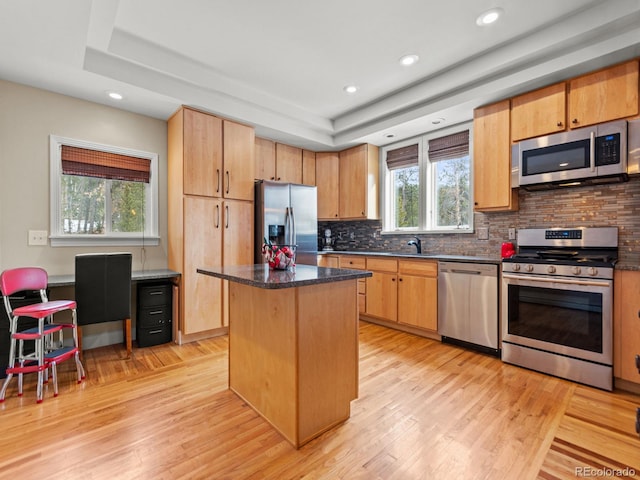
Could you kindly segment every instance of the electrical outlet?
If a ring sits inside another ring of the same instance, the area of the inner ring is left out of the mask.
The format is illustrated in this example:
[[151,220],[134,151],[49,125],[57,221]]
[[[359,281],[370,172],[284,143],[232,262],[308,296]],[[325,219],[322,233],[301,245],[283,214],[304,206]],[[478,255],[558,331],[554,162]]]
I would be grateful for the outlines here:
[[514,228],[509,228],[508,231],[508,239],[511,240],[515,240],[516,236],[516,229]]
[[29,230],[28,235],[28,245],[48,245],[48,232],[45,230]]
[[480,227],[479,229],[478,227],[477,238],[480,240],[488,240],[489,238],[489,236],[488,227]]

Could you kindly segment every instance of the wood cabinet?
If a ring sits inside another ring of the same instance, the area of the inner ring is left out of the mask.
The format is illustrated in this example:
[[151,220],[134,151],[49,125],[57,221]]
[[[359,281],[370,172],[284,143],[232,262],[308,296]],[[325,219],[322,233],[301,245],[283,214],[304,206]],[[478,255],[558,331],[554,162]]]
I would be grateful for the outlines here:
[[398,322],[437,332],[438,325],[437,294],[438,283],[437,279],[438,273],[438,265],[436,261],[414,260],[404,260],[400,259],[398,266]]
[[256,179],[271,180],[275,180],[276,172],[276,152],[275,142],[267,139],[256,137],[255,140],[255,173]]
[[510,100],[505,100],[500,102],[475,109],[474,113],[473,154],[474,198],[474,210],[479,211],[509,211],[518,209],[518,203],[517,190],[511,188],[511,153],[510,130]]
[[330,268],[339,268],[340,264],[339,257],[340,256],[334,255],[323,254],[318,256],[317,262],[318,266]]
[[636,355],[640,355],[640,271],[624,271],[616,270],[614,280],[614,320],[613,324],[614,338],[614,376],[624,380],[640,384],[640,373],[637,368],[635,362]]
[[[196,273],[199,267],[253,263],[253,189],[255,140],[252,128],[187,108],[181,108],[168,120],[168,267],[182,274],[178,326],[178,342],[188,341],[216,334],[225,324],[224,310],[227,305],[223,281]],[[212,169],[205,158],[216,159],[219,155]]]
[[639,64],[637,59],[628,62],[601,70],[573,79],[569,83],[569,128],[577,128],[622,118],[638,115]]
[[566,83],[563,82],[520,95],[511,99],[511,138],[513,142],[535,137],[566,130]]
[[307,150],[303,150],[302,155],[302,183],[308,185],[316,185],[316,153],[312,151]]
[[397,322],[398,307],[397,268],[397,260],[393,259],[374,257],[367,257],[366,269],[373,272],[373,276],[366,278],[366,314],[392,322]]
[[279,181],[300,184],[302,183],[302,149],[295,147],[279,143],[276,143],[276,180]]
[[344,219],[379,219],[378,203],[379,175],[379,148],[373,145],[365,144],[339,152],[339,218]]
[[335,220],[339,218],[339,199],[338,195],[339,181],[339,156],[337,152],[318,152],[316,155],[316,182],[317,188],[318,220]]
[[[364,256],[346,255],[342,255],[338,257],[339,259],[339,268],[359,270],[366,270],[366,259]],[[358,302],[358,307],[359,313],[366,313],[366,278],[362,278],[357,280]]]

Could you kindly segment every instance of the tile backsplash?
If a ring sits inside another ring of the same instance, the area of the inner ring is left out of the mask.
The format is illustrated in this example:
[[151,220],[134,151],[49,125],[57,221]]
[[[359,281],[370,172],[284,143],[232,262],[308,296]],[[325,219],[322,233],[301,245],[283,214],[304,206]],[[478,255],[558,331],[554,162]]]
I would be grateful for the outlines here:
[[[499,258],[501,242],[508,241],[508,229],[558,227],[594,227],[617,226],[619,230],[619,255],[621,264],[640,265],[640,177],[632,177],[629,182],[609,185],[579,187],[535,192],[519,191],[520,210],[516,212],[492,213],[474,213],[474,234],[419,234],[424,253],[452,255],[475,255]],[[319,246],[325,229],[330,228],[336,240],[335,246],[337,250],[355,250],[405,252],[415,252],[415,247],[407,245],[413,234],[381,234],[381,221],[377,220],[361,221],[319,221]],[[488,239],[482,240],[477,237],[479,228],[488,228]]]

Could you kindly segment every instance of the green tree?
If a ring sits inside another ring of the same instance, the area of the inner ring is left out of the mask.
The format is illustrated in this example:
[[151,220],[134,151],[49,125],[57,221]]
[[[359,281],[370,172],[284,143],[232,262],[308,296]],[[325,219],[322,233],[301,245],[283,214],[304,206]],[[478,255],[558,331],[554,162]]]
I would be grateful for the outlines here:
[[469,211],[470,193],[469,189],[470,181],[470,168],[469,155],[451,160],[442,160],[437,163],[436,175],[437,189],[437,222],[438,226],[453,226],[458,227],[470,224]]
[[419,223],[419,168],[415,166],[406,168],[400,169],[394,171],[395,194],[395,206],[396,228],[417,227]]

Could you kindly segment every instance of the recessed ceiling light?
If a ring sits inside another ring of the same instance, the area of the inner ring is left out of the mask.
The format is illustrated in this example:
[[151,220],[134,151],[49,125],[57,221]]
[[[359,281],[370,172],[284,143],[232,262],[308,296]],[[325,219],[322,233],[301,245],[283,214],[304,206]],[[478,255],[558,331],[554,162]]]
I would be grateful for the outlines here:
[[495,23],[504,12],[502,8],[493,8],[482,13],[476,20],[476,24],[480,26],[486,26]]
[[406,66],[410,66],[418,62],[419,58],[419,56],[414,54],[408,54],[410,55],[405,55],[401,57],[399,61],[401,65]]
[[388,133],[384,135],[387,138],[394,138],[395,136],[396,135],[392,133]]
[[110,91],[111,92],[107,92],[108,96],[112,99],[117,100],[122,100],[123,98],[124,97],[120,94],[116,92]]
[[343,88],[344,92],[348,93],[349,94],[353,94],[357,92],[358,91],[358,87],[354,85],[348,85]]
[[444,118],[435,118],[437,119],[433,119],[431,123],[435,125],[438,125],[446,121],[445,120]]

